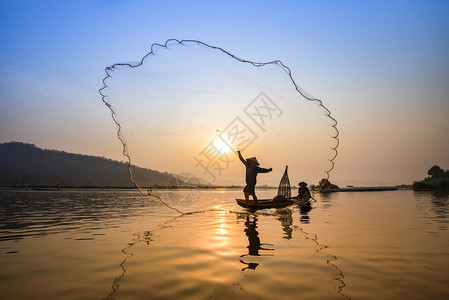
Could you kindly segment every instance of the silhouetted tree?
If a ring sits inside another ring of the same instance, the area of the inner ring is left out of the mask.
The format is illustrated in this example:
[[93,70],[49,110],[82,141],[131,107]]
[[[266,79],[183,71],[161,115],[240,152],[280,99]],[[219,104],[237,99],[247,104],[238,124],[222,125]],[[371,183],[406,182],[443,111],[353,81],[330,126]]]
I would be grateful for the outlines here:
[[413,185],[413,190],[425,190],[444,191],[446,194],[449,190],[449,170],[444,170],[438,166],[434,165],[429,169],[427,173],[430,177],[428,177],[421,181],[415,181]]
[[433,178],[439,178],[443,176],[445,172],[444,171],[443,169],[436,165],[434,165],[428,170],[427,174]]
[[318,185],[319,188],[322,189],[338,189],[340,188],[336,185],[331,183],[328,179],[324,178],[322,179],[321,179]]

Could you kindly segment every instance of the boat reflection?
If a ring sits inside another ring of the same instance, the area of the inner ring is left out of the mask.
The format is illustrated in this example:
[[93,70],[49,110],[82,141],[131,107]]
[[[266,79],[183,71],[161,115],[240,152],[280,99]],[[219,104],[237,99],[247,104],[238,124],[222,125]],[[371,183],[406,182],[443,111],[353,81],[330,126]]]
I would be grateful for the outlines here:
[[[289,208],[283,208],[285,209],[280,209],[276,211],[276,219],[280,221],[283,230],[284,236],[281,238],[289,240],[292,239],[292,234],[294,226],[293,223],[293,209]],[[309,224],[310,222],[310,218],[308,214],[312,208],[310,204],[307,204],[300,207],[297,208],[299,208],[300,218],[300,222],[303,224]]]
[[276,217],[281,223],[282,228],[284,233],[284,235],[282,238],[289,240],[292,238],[292,234],[293,230],[292,227],[293,221],[292,210],[288,208],[286,209],[282,209],[277,211],[276,213],[277,217]]

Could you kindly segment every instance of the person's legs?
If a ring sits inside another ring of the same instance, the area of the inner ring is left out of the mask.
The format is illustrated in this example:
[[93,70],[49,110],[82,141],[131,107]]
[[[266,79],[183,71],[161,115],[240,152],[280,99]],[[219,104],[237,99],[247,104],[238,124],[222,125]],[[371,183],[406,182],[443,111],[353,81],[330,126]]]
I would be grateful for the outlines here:
[[251,194],[255,203],[256,205],[258,201],[258,200],[254,191],[253,192],[252,194]]
[[255,204],[257,204],[257,198],[255,194],[255,184],[249,184],[247,187],[246,192],[250,195],[251,195],[254,200]]
[[243,191],[244,191],[244,194],[246,202],[248,202],[249,198],[249,194],[250,195],[248,191],[248,185],[246,186],[245,187]]

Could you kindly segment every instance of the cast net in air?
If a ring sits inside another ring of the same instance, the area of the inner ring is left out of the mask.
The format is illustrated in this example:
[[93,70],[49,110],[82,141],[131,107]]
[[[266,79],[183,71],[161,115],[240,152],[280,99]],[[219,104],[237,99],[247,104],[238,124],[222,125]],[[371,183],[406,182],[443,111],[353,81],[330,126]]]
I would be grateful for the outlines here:
[[[171,39],[162,44],[153,44],[150,50],[140,61],[133,63],[117,63],[105,68],[106,75],[99,92],[117,127],[117,135],[128,164],[129,179],[142,194],[150,194],[182,214],[180,207],[198,198],[198,187],[244,186],[244,169],[235,152],[240,149],[245,158],[256,156],[262,167],[273,167],[273,172],[258,175],[258,185],[276,186],[282,174],[282,166],[289,164],[290,177],[296,182],[303,181],[317,184],[321,178],[328,178],[333,169],[339,143],[337,123],[322,101],[308,94],[294,81],[291,69],[279,60],[260,62],[247,58],[243,59],[221,48],[195,40],[179,40]],[[191,191],[184,199],[169,196],[173,187],[186,187]],[[296,76],[307,78],[307,70],[301,70]]]

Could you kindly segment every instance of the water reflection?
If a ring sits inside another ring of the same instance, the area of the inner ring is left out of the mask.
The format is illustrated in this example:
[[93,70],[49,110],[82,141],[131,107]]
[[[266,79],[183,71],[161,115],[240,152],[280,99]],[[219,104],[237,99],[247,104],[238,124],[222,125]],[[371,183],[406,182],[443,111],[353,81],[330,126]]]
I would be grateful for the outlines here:
[[126,261],[134,255],[129,249],[133,247],[135,243],[141,242],[141,239],[140,234],[135,234],[136,238],[133,239],[133,242],[130,242],[127,247],[124,248],[120,251],[126,256],[120,264],[120,267],[122,270],[121,274],[115,278],[112,284],[112,291],[102,300],[110,300],[114,299],[115,294],[117,293],[120,286],[119,284],[121,280],[125,275],[126,271],[125,265]]
[[[433,219],[438,225],[438,230],[448,230],[449,220],[449,196],[447,192],[441,191],[434,191],[429,194],[431,201],[431,205],[432,203],[431,209],[435,215]],[[423,193],[430,193],[428,192],[420,192]]]
[[320,196],[320,200],[319,200],[321,204],[320,208],[326,210],[331,208],[334,204],[332,200],[333,196],[333,193],[320,193],[319,196]]
[[[293,227],[293,210],[290,208],[285,208],[276,211],[276,219],[280,221],[284,235],[282,238],[288,240],[292,239]],[[308,204],[301,207],[299,207],[300,221],[303,224],[309,224],[310,220],[309,213],[312,209],[310,204]]]
[[431,200],[431,202],[433,206],[433,210],[438,217],[443,218],[448,218],[449,212],[449,196],[442,196],[433,194]]
[[[301,210],[295,206],[283,211],[263,210],[252,213],[241,209],[229,201],[224,206],[203,212],[210,206],[201,207],[204,211],[169,219],[174,215],[157,202],[152,204],[130,192],[65,192],[0,192],[0,252],[3,265],[2,295],[6,298],[18,298],[13,295],[26,280],[54,282],[53,278],[69,276],[60,266],[62,257],[70,273],[67,285],[42,284],[38,291],[47,291],[55,298],[74,290],[87,293],[94,288],[108,299],[145,296],[136,296],[159,289],[155,279],[169,287],[171,299],[194,297],[208,300],[206,289],[217,298],[230,298],[224,295],[232,289],[239,299],[256,298],[262,294],[276,298],[278,291],[291,289],[300,298],[321,299],[324,294],[346,297],[344,293],[360,296],[363,292],[375,300],[376,287],[388,287],[390,282],[402,284],[397,291],[417,294],[416,299],[432,292],[431,299],[446,294],[447,270],[446,266],[449,217],[449,199],[422,192],[402,191],[371,193],[335,194],[313,205],[313,210]],[[395,290],[383,293],[388,298],[394,299]],[[210,203],[214,202],[219,193],[210,193]],[[419,267],[424,273],[415,276],[413,272]],[[277,299],[294,298],[293,293]],[[424,291],[417,288],[423,279]],[[331,209],[322,209],[325,204],[333,205]],[[92,286],[92,281],[104,283]],[[94,237],[95,242],[84,242]]]
[[[20,240],[26,237],[38,237],[65,232],[88,233],[105,228],[119,228],[125,219],[133,215],[138,215],[143,206],[143,201],[148,201],[139,196],[136,192],[98,191],[63,191],[55,192],[47,191],[8,190],[0,192],[0,241]],[[156,202],[151,205],[158,205]]]
[[281,222],[282,230],[283,228],[284,235],[282,238],[289,240],[292,238],[292,233],[293,231],[292,226],[293,222],[292,211],[289,207],[285,209],[279,210],[276,212],[277,216],[276,218]]
[[239,260],[241,263],[247,265],[247,267],[242,268],[241,272],[242,271],[243,271],[247,269],[250,269],[255,270],[256,268],[259,264],[260,263],[246,263],[245,261],[241,260]]
[[[335,263],[338,259],[336,255],[326,252],[325,249],[328,249],[328,246],[319,242],[317,234],[313,233],[306,232],[303,228],[299,227],[300,231],[303,233],[305,238],[312,241],[315,245],[315,251],[317,254],[321,254],[326,256],[326,263],[330,266],[336,271],[336,275],[332,278],[338,283],[337,288],[337,292],[343,297],[347,299],[352,299],[346,295],[343,291],[346,286],[346,284],[344,280],[345,276],[342,270]],[[306,211],[302,213],[307,213]]]
[[310,203],[308,203],[300,208],[300,222],[303,224],[310,224],[310,220],[309,213],[312,209]]
[[[230,212],[236,215],[237,220],[237,224],[244,224],[243,231],[248,240],[247,253],[242,254],[238,259],[240,264],[242,264],[241,273],[232,285],[233,287],[232,296],[236,290],[245,292],[241,284],[241,280],[247,275],[244,275],[246,270],[256,270],[261,263],[261,256],[274,256],[274,244],[263,243],[258,229],[260,217],[267,222],[267,226],[271,223],[269,219],[273,217],[280,222],[283,234],[282,238],[288,240],[292,239],[292,233],[299,229],[305,239],[313,241],[315,245],[315,252],[325,256],[326,263],[336,271],[336,275],[332,278],[338,282],[337,288],[337,292],[342,296],[349,299],[343,292],[345,285],[343,272],[335,263],[337,257],[324,251],[328,247],[318,242],[317,234],[305,232],[301,227],[293,225],[293,216],[295,209],[288,208],[269,213],[256,213],[252,212],[248,213]],[[122,272],[114,280],[112,284],[112,291],[103,299],[114,299],[120,287],[120,282],[126,274],[126,264],[129,259],[134,256],[133,247],[140,243],[144,243],[148,245],[153,241],[152,236],[157,231],[166,228],[168,224],[180,219],[185,216],[177,216],[165,222],[152,231],[145,231],[134,235],[133,241],[121,250],[125,256],[120,265]],[[308,214],[311,209],[299,210],[303,222],[310,222]],[[214,217],[226,216],[224,211],[218,211]],[[201,213],[195,212],[189,215]],[[217,223],[220,224],[224,223],[224,221]]]
[[273,251],[274,249],[265,248],[262,246],[274,246],[271,244],[260,243],[259,233],[257,230],[257,215],[253,214],[251,215],[246,215],[245,227],[246,227],[244,231],[248,239],[249,244],[247,248],[248,248],[248,254],[244,254],[239,257],[243,257],[248,255],[255,256],[269,256],[273,254],[260,254],[259,252],[260,250]]

